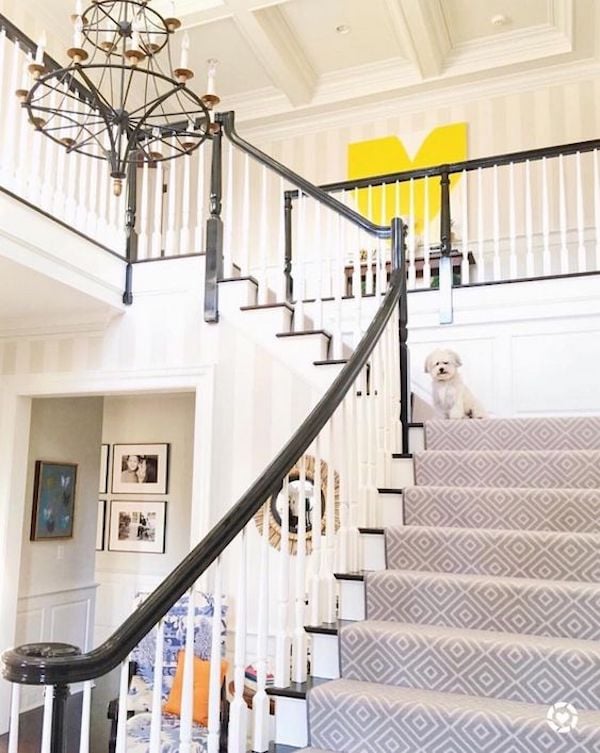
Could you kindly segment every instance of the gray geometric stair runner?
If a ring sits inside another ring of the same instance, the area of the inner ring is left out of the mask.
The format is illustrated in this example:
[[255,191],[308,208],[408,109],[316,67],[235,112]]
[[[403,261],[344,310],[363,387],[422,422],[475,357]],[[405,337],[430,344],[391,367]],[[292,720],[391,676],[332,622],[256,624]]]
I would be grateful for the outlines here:
[[425,424],[427,450],[578,450],[600,450],[600,416],[592,417],[570,417],[468,420],[458,421],[430,421]]
[[435,691],[487,697],[537,704],[552,704],[566,700],[579,709],[600,710],[600,643],[482,631],[457,630],[453,628],[374,621],[365,621],[343,625],[340,636],[342,677],[347,679]]
[[366,596],[367,618],[371,620],[389,620],[407,623],[454,626],[463,629],[488,630],[589,640],[600,640],[600,585],[562,581],[547,581],[527,579],[385,570],[366,574]]
[[600,583],[600,534],[589,534],[519,531],[508,531],[426,527],[398,526],[386,529],[387,567],[393,570],[409,570],[475,574],[487,574],[499,577],[539,578],[546,580],[571,580]]
[[[563,733],[554,730],[547,721],[548,706],[431,692],[342,679],[329,682],[312,689],[308,695],[310,745],[318,748],[355,753],[489,753],[600,753],[600,712],[580,712],[574,730]],[[567,727],[569,720],[561,716],[560,723]]]
[[416,486],[404,489],[403,495],[405,524],[412,525],[475,528],[600,533],[600,489],[560,489],[492,488],[432,486],[422,487]]
[[558,487],[581,488],[600,488],[600,450],[542,451],[462,451],[425,451],[415,455],[415,476],[417,485],[454,486],[552,488]]

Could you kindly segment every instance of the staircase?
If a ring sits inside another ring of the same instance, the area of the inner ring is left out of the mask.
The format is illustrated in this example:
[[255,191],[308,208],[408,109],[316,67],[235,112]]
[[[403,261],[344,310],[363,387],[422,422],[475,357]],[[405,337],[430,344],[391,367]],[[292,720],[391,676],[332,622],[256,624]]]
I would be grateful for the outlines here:
[[365,532],[385,546],[387,569],[341,577],[342,618],[361,611],[348,600],[365,598],[366,620],[342,621],[338,631],[340,678],[313,685],[307,694],[309,750],[351,753],[402,751],[409,753],[598,753],[600,746],[600,418],[559,418],[429,422],[425,428],[426,450],[414,455],[416,486],[403,490],[405,526]]

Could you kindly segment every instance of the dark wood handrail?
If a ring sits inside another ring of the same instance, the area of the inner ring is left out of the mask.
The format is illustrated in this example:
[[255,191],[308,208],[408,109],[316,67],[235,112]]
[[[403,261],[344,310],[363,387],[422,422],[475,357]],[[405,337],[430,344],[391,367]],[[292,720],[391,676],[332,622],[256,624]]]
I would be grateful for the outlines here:
[[[406,182],[412,179],[421,179],[427,177],[441,177],[444,173],[453,174],[465,171],[469,172],[479,169],[538,160],[592,151],[600,148],[600,139],[595,139],[562,145],[508,153],[499,155],[473,159],[412,170],[385,174],[359,179],[355,179],[326,184],[319,186],[322,191],[335,193],[346,190],[359,189],[375,186]],[[300,191],[291,189],[285,192],[286,197],[297,199]]]
[[234,112],[230,112],[216,114],[216,119],[222,126],[225,133],[232,143],[262,164],[268,167],[289,182],[297,186],[300,191],[341,215],[373,236],[380,238],[390,238],[390,227],[375,224],[359,213],[351,209],[333,197],[324,188],[319,188],[240,137],[235,130]]
[[125,659],[138,643],[225,550],[279,486],[283,477],[307,449],[329,420],[352,386],[367,362],[399,302],[406,299],[405,248],[405,229],[400,220],[394,219],[391,226],[393,271],[388,290],[374,318],[351,358],[315,407],[284,447],[237,502],[221,519],[205,537],[103,644],[89,652],[73,656],[49,656],[43,645],[23,646],[2,653],[2,674],[6,680],[23,684],[63,685],[93,679],[109,672]]

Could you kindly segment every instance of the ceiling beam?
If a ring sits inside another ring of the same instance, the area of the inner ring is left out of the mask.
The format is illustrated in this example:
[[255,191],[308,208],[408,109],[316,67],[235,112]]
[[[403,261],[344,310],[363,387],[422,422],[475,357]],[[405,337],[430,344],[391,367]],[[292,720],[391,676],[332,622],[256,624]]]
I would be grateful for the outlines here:
[[248,43],[274,85],[286,95],[292,105],[297,106],[308,104],[312,100],[317,82],[316,74],[289,26],[280,8],[275,5],[252,11],[245,0],[225,0],[232,13],[232,18],[238,29]]
[[443,72],[445,59],[451,48],[451,43],[440,0],[431,0],[427,3],[420,0],[384,0],[392,21],[392,27],[405,55],[412,61],[423,79],[439,77]]

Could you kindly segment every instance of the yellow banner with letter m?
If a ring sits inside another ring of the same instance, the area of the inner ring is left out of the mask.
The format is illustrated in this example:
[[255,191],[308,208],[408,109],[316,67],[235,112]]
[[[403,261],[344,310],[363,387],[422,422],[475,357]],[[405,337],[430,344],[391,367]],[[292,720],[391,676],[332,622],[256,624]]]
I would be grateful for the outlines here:
[[[350,180],[440,165],[465,160],[467,155],[467,123],[454,123],[438,127],[429,133],[419,148],[414,158],[410,157],[403,143],[398,137],[392,136],[348,144],[348,176]],[[408,219],[411,207],[411,192],[409,182],[392,185],[358,190],[358,211],[376,224],[387,224],[399,212],[401,217]],[[425,179],[414,180],[414,208],[415,232],[419,234],[423,231],[425,200]],[[437,176],[427,180],[428,215],[430,223],[440,212],[440,181]],[[451,190],[461,178],[460,174],[451,176],[450,186]]]

